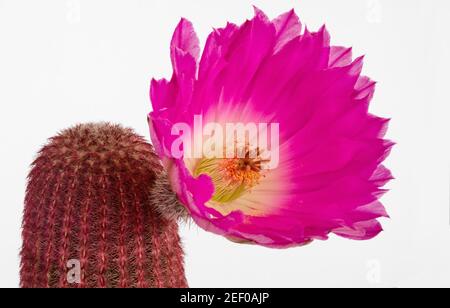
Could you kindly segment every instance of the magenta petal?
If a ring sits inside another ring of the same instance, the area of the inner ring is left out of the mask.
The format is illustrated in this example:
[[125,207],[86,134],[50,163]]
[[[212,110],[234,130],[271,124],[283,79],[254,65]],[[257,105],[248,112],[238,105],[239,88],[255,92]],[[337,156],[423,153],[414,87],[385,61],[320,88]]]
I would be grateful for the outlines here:
[[[271,54],[275,41],[275,26],[268,21],[266,16],[261,14],[256,11],[255,17],[251,20],[246,22],[241,26],[230,44],[227,54],[224,55],[227,60],[227,65],[223,72],[223,99],[226,101],[236,101],[243,93],[251,81],[265,57]],[[236,83],[236,76],[239,76],[239,83]]]
[[171,56],[173,61],[174,55],[174,51],[178,49],[183,53],[189,54],[196,62],[199,57],[200,53],[199,40],[196,34],[191,22],[183,18],[182,18],[177,26],[172,38],[171,45]]
[[206,81],[207,78],[214,79],[219,72],[224,68],[227,62],[225,57],[228,52],[232,39],[236,33],[238,29],[238,27],[232,23],[228,23],[225,28],[216,29],[209,35],[200,61],[199,74],[199,79]]
[[276,30],[277,42],[274,48],[275,53],[279,51],[285,44],[295,38],[299,38],[302,30],[302,26],[300,21],[294,10],[292,10],[277,17],[273,22],[275,26]]
[[170,82],[165,79],[157,80],[153,79],[151,82],[150,96],[153,106],[153,110],[157,111],[166,108],[176,107],[181,108],[184,102],[190,100],[193,90],[193,86],[197,71],[197,63],[200,52],[199,42],[192,25],[187,19],[181,19],[173,35],[171,45],[170,52],[172,64],[174,69],[174,73]]
[[352,48],[340,47],[331,47],[330,53],[329,66],[332,67],[341,67],[346,66],[351,64],[352,60]]
[[174,84],[170,82],[165,79],[158,80],[152,79],[151,84],[150,96],[154,109],[157,110],[170,107],[175,100],[175,90]]
[[347,238],[355,240],[366,240],[371,239],[378,235],[383,230],[380,223],[376,220],[368,220],[370,221],[359,222],[355,223],[352,227],[348,227],[336,229],[333,232],[337,235]]

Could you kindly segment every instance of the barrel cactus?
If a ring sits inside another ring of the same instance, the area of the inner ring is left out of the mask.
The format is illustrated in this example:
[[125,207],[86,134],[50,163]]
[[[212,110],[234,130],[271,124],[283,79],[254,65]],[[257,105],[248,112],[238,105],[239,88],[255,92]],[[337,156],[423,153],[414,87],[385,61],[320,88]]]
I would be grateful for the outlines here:
[[25,200],[23,227],[23,245],[21,253],[21,286],[25,288],[44,288],[93,287],[108,288],[187,287],[183,262],[183,253],[178,233],[177,216],[170,213],[164,213],[164,208],[154,202],[163,198],[153,195],[161,190],[160,178],[165,176],[160,162],[151,145],[130,129],[106,123],[78,125],[63,131],[49,141],[40,152],[32,165]]

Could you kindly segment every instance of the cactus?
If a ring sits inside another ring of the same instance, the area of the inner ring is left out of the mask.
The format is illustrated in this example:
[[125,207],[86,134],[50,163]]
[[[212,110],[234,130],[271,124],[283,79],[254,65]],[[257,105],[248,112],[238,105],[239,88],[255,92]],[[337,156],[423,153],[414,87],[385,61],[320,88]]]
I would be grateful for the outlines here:
[[[178,226],[172,214],[160,215],[157,206],[153,205],[152,187],[158,177],[164,176],[160,162],[152,147],[130,129],[105,123],[79,125],[66,130],[49,140],[34,162],[29,176],[25,202],[22,237],[23,243],[21,254],[21,286],[26,288],[41,287],[106,287],[110,288],[147,287],[187,287],[184,271],[183,254],[178,233]],[[75,283],[68,278],[71,260],[79,263],[79,276]]]

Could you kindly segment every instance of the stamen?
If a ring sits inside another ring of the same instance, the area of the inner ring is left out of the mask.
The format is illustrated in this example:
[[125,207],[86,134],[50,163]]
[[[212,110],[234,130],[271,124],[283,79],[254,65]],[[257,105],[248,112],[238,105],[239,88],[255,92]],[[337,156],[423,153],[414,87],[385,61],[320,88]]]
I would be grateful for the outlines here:
[[215,187],[215,192],[212,201],[220,203],[227,203],[236,200],[244,194],[250,192],[252,188],[259,184],[260,180],[265,177],[265,172],[263,169],[263,164],[269,162],[269,160],[265,160],[260,157],[260,150],[256,149],[256,158],[251,157],[251,151],[246,147],[245,157],[238,157],[219,159],[215,158],[209,159],[201,159],[194,170],[194,176],[198,176],[201,174],[206,174],[210,176]]

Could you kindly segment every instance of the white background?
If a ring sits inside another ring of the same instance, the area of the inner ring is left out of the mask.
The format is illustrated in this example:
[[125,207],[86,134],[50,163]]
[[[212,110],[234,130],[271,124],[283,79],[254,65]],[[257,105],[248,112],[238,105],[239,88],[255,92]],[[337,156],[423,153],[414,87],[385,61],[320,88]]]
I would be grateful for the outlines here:
[[20,230],[26,175],[35,154],[48,138],[59,130],[80,122],[108,120],[132,127],[148,138],[146,115],[150,109],[148,91],[150,77],[170,77],[169,43],[173,30],[182,15],[193,22],[200,38],[203,43],[211,28],[225,25],[227,20],[240,23],[253,15],[251,4],[257,5],[272,18],[294,6],[304,24],[315,31],[325,22],[335,44],[353,46],[356,55],[366,54],[364,73],[380,82],[371,108],[375,114],[393,118],[388,136],[398,143],[387,162],[397,179],[388,185],[392,190],[383,199],[392,219],[382,220],[385,230],[377,239],[365,242],[356,242],[333,237],[329,241],[316,243],[304,248],[277,250],[237,245],[192,226],[182,228],[186,252],[186,270],[191,287],[293,287],[334,286],[375,287],[450,286],[449,158],[448,137],[450,37],[446,30],[450,29],[450,2],[445,0],[371,0],[227,1],[73,0],[0,0],[0,156],[0,287],[16,287],[19,283]]

